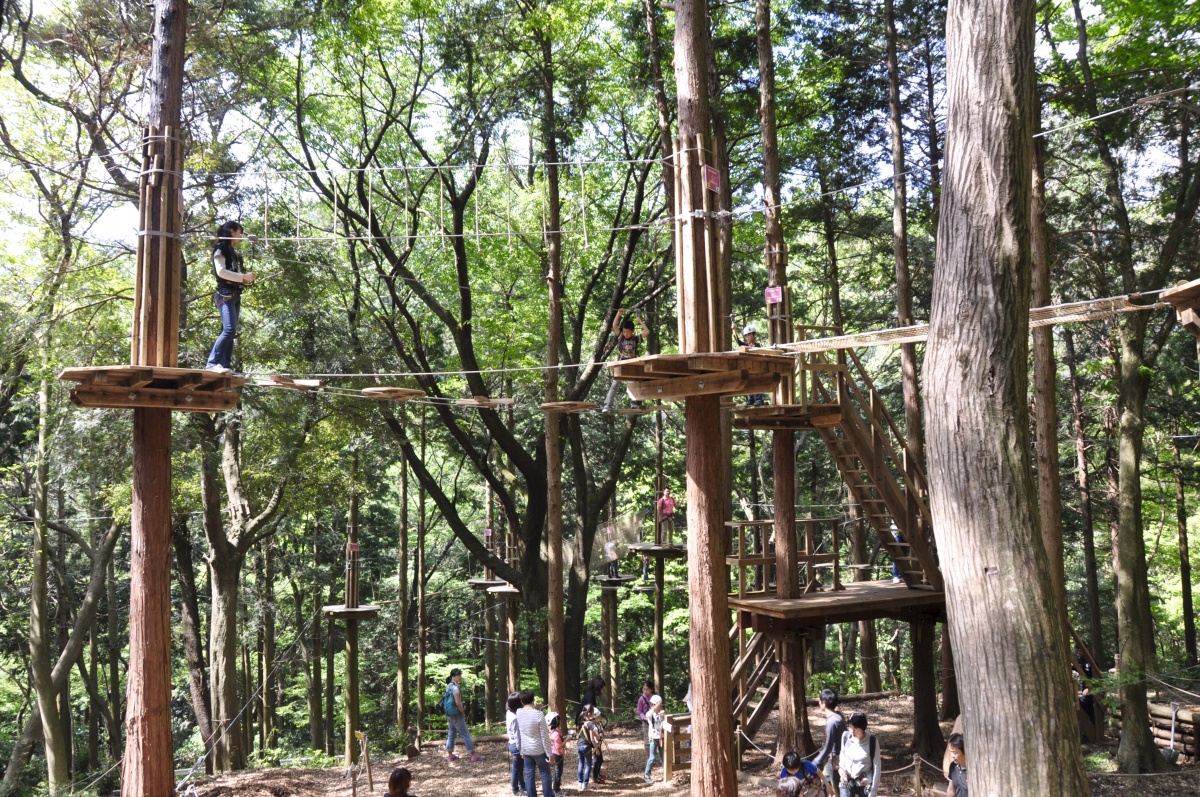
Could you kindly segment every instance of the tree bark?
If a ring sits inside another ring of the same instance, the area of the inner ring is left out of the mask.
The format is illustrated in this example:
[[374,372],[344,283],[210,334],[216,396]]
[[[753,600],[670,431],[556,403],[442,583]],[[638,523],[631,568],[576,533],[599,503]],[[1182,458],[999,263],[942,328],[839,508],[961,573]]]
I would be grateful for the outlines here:
[[1175,486],[1175,496],[1182,596],[1182,608],[1185,638],[1184,645],[1187,666],[1193,668],[1197,665],[1197,643],[1191,580],[1191,571],[1182,460],[1178,437],[1177,423],[1172,422],[1173,469]]
[[[1028,382],[1028,311],[1030,295],[1031,145],[1034,98],[1034,5],[1026,0],[993,0],[975,4],[952,0],[947,17],[948,130],[930,333],[925,366],[926,408],[931,504],[946,591],[946,605],[958,668],[973,675],[961,685],[967,752],[972,765],[972,790],[984,795],[1089,793],[1074,723],[1075,702],[1058,615],[1053,610],[1049,567],[1040,531],[1029,453]],[[1023,694],[1019,706],[1010,696]]]
[[[206,754],[210,751],[213,736],[210,693],[204,644],[201,638],[201,621],[193,558],[193,550],[186,520],[173,523],[172,538],[180,595],[182,640],[188,668],[189,690],[193,709]],[[212,756],[205,756],[206,773],[211,774],[213,770]]]
[[[322,671],[324,664],[322,637],[322,591],[319,582],[314,584],[311,592],[312,606],[312,636],[311,647],[312,651],[311,672],[308,703],[310,708],[309,717],[310,742],[314,750],[326,751],[326,737],[325,714],[323,707],[324,690],[322,683]],[[320,572],[320,545],[318,537],[319,531],[318,527],[314,522],[312,551],[314,571]]]
[[[1062,512],[1058,442],[1057,365],[1054,350],[1052,325],[1032,329],[1035,393],[1035,426],[1039,511],[1043,540],[1049,564],[1055,611],[1059,613],[1063,635],[1069,650],[1071,635],[1066,605],[1065,573],[1063,555]],[[1032,198],[1031,221],[1032,304],[1035,308],[1051,305],[1050,263],[1044,182],[1045,138],[1033,138]],[[1035,98],[1035,117],[1040,132],[1040,99]]]
[[934,652],[935,620],[927,617],[919,617],[910,621],[910,638],[912,650],[913,726],[913,751],[930,761],[940,760],[945,750],[945,743],[938,721],[938,711]]
[[950,635],[948,629],[944,624],[940,642],[941,671],[942,683],[942,698],[939,708],[938,719],[944,721],[953,720],[958,717],[961,711],[957,680]]
[[1092,656],[1099,663],[1106,661],[1098,580],[1098,568],[1095,548],[1089,467],[1084,427],[1083,409],[1073,333],[1069,326],[1064,326],[1063,331],[1071,389],[1071,400],[1077,474],[1080,496],[1080,506],[1085,562],[1085,575],[1089,623],[1089,645]]
[[210,561],[211,600],[210,608],[209,653],[213,723],[217,738],[214,745],[216,767],[218,771],[240,770],[246,768],[247,752],[243,744],[242,724],[247,720],[244,715],[239,718],[240,707],[238,680],[238,587],[242,561],[236,558],[224,559],[220,562]]
[[[410,726],[410,716],[411,686],[409,682],[410,649],[409,620],[409,561],[408,474],[407,463],[401,458],[400,505],[400,521],[398,555],[398,619],[397,654],[398,658],[397,687],[397,709],[396,716],[397,728],[400,733],[406,734]],[[490,602],[488,609],[490,618]]]
[[[428,618],[426,598],[426,491],[423,481],[418,483],[417,549],[414,576],[417,592],[417,721],[418,737],[423,738],[425,734],[425,698],[427,685],[426,668],[426,659],[428,651]],[[420,434],[420,453],[422,461],[425,461],[427,443],[425,415],[422,411]]]
[[30,668],[42,725],[43,748],[46,759],[48,785],[51,796],[67,788],[70,782],[69,759],[69,742],[59,714],[58,691],[52,677],[52,653],[49,626],[49,588],[50,572],[48,483],[49,386],[47,378],[39,381],[38,397],[39,417],[36,456],[34,469],[33,526],[29,638]]
[[[554,99],[555,79],[552,44],[548,35],[542,31],[538,35],[541,49],[542,133],[546,162],[548,216],[546,234],[546,255],[549,310],[547,345],[547,367],[544,373],[545,402],[558,402],[559,352],[562,336],[562,277],[561,208],[558,161],[556,108]],[[562,467],[560,427],[561,413],[549,410],[545,415],[546,480],[547,492],[547,612],[548,672],[547,697],[550,709],[566,717],[566,679],[564,627]]]
[[[912,287],[908,258],[907,227],[907,183],[897,46],[894,0],[885,0],[884,7],[888,75],[889,121],[893,167],[893,251],[896,280],[897,320],[899,327],[914,325]],[[922,424],[917,366],[916,347],[914,343],[901,344],[901,369],[905,416],[906,443],[917,467],[923,467]]]
[[264,577],[260,594],[262,617],[262,644],[260,652],[262,726],[261,733],[261,745],[263,749],[273,749],[276,745],[276,728],[277,724],[276,709],[278,696],[272,683],[275,663],[275,612],[274,587],[275,579],[272,541],[268,540],[262,548],[262,565]]

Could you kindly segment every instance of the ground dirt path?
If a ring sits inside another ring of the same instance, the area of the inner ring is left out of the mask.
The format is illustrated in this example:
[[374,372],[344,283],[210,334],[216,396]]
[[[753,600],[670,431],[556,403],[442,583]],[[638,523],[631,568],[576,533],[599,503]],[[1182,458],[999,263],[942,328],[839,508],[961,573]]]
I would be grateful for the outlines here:
[[[365,777],[360,777],[358,795],[377,797],[384,794],[387,774],[396,766],[407,766],[414,774],[413,792],[421,797],[504,797],[511,794],[508,782],[508,753],[501,742],[482,742],[479,747],[485,761],[472,764],[466,758],[448,765],[441,750],[426,748],[423,755],[411,761],[382,755],[374,761],[375,791],[368,790]],[[350,797],[351,789],[345,768],[316,770],[291,768],[257,770],[204,779],[196,784],[196,797]],[[847,711],[862,710],[869,716],[870,730],[879,737],[884,774],[880,789],[881,797],[914,796],[912,756],[908,749],[911,738],[912,701],[903,696],[845,706]],[[651,797],[681,796],[690,794],[686,775],[680,775],[674,783],[661,783],[661,766],[654,770],[659,781],[648,787],[641,776],[645,761],[638,725],[610,729],[604,767],[607,783],[587,790],[598,795],[642,794]],[[1200,767],[1190,766],[1175,774],[1140,778],[1094,775],[1090,778],[1094,797],[1200,797]],[[766,797],[774,793],[773,786],[766,786],[777,772],[767,754],[774,753],[775,719],[773,714],[756,739],[765,752],[752,752],[745,757],[748,767],[739,786],[739,797]],[[923,770],[924,797],[943,797],[946,783],[932,767]],[[563,793],[577,794],[574,751],[569,748],[563,775]],[[824,726],[824,715],[815,708],[809,711],[815,739],[820,745]],[[942,727],[949,734],[950,723]]]

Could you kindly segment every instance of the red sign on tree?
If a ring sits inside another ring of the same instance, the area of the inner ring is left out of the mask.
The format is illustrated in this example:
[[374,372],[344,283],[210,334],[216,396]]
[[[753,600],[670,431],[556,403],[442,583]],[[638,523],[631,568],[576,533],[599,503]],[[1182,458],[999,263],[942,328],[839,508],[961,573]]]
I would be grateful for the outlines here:
[[715,168],[710,166],[704,166],[704,175],[706,186],[710,191],[719,192],[721,184],[720,175],[719,171]]

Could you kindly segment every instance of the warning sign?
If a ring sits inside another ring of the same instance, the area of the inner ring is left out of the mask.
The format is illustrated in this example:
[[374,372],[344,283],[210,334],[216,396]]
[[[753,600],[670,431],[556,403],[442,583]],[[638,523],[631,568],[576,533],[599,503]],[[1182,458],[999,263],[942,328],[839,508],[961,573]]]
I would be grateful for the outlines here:
[[778,286],[774,286],[765,288],[765,301],[768,303],[778,303],[782,301],[782,287]]
[[719,192],[721,185],[720,174],[716,168],[709,166],[704,166],[704,177],[707,189],[714,192]]

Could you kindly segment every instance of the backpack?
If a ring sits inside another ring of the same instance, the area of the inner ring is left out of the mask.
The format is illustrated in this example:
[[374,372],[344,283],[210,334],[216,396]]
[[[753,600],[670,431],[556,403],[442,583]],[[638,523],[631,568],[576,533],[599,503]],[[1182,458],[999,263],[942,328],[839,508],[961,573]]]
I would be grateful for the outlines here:
[[454,691],[452,686],[448,686],[444,695],[440,703],[440,707],[445,715],[450,716],[454,716],[460,713],[454,698]]
[[[874,734],[870,734],[869,741],[868,751],[872,769],[873,770],[877,747],[877,738]],[[842,733],[841,746],[844,748],[848,740],[852,734],[851,730],[847,730]]]

